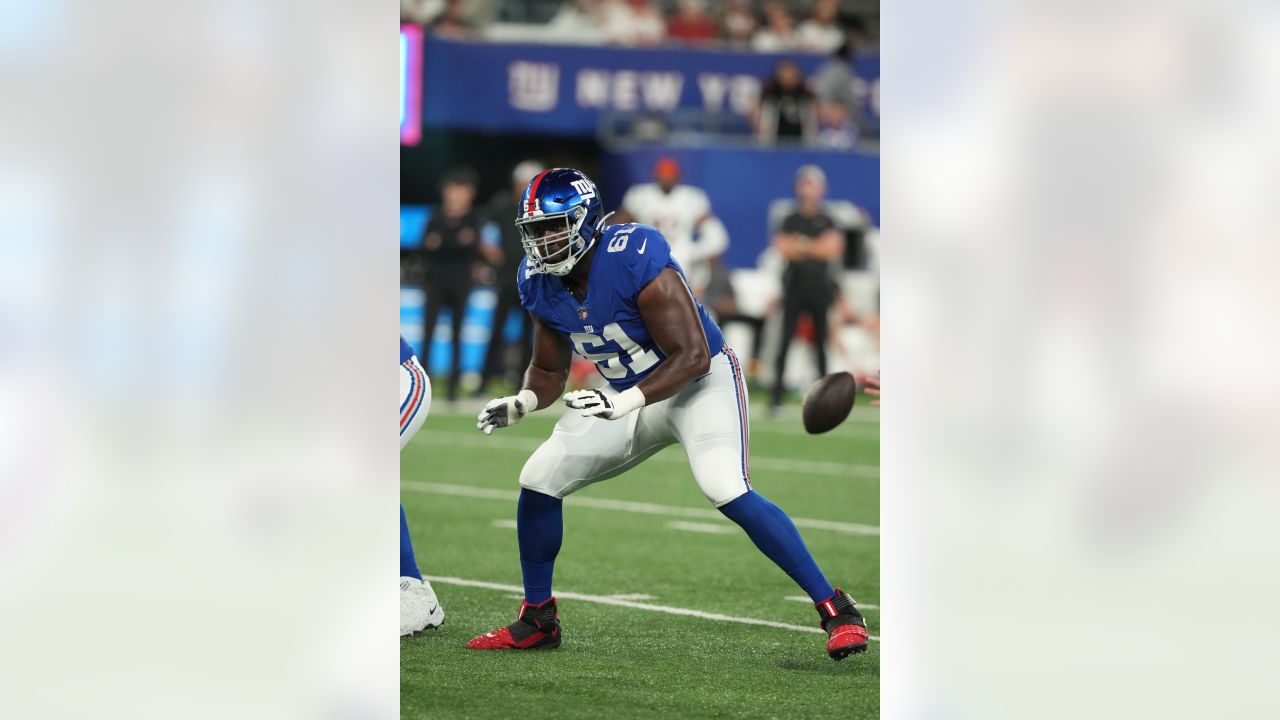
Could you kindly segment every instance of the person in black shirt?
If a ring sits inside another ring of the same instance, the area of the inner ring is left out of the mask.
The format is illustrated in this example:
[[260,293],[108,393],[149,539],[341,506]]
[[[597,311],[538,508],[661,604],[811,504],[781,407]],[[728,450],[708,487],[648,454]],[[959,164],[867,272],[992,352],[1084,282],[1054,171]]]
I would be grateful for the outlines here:
[[799,68],[793,61],[784,59],[778,62],[771,77],[762,90],[756,116],[756,130],[758,139],[770,144],[779,140],[802,141],[811,142],[817,134],[816,105],[816,96],[807,86]]
[[422,364],[429,369],[433,333],[442,307],[450,310],[452,330],[450,374],[447,398],[451,402],[456,401],[460,382],[461,332],[466,306],[473,285],[475,265],[483,258],[480,235],[481,217],[472,207],[478,178],[473,170],[464,167],[450,171],[443,181],[441,206],[431,217],[425,229],[422,247],[425,270],[426,305]]
[[775,377],[771,404],[774,409],[781,405],[784,392],[784,374],[787,354],[801,314],[807,314],[813,323],[813,342],[819,377],[827,374],[826,351],[829,312],[836,296],[837,288],[832,266],[843,258],[844,237],[832,219],[821,210],[826,188],[825,173],[815,165],[805,165],[797,171],[795,185],[796,209],[783,220],[771,243],[787,262],[782,279],[783,295],[782,299],[783,319],[781,343],[774,367]]
[[[527,160],[515,166],[512,176],[512,189],[499,191],[494,197],[487,208],[489,220],[498,226],[501,240],[499,257],[495,261],[497,299],[493,315],[493,324],[485,359],[482,380],[476,395],[488,397],[487,386],[492,378],[505,372],[502,356],[505,346],[502,335],[511,311],[523,312],[519,304],[517,274],[524,251],[520,233],[515,224],[518,202],[530,180],[544,169],[538,161]],[[532,323],[524,316],[522,326],[521,360],[515,367],[522,369],[528,367],[532,353]]]

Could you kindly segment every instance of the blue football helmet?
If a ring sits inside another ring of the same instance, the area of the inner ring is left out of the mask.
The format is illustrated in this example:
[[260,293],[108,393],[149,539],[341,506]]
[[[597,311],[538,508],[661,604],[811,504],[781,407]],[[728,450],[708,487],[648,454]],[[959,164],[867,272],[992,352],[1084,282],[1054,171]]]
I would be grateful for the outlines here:
[[603,228],[605,217],[599,193],[594,183],[582,171],[566,168],[553,168],[534,177],[520,198],[516,226],[520,231],[530,270],[560,276],[567,275],[581,258],[590,250]]

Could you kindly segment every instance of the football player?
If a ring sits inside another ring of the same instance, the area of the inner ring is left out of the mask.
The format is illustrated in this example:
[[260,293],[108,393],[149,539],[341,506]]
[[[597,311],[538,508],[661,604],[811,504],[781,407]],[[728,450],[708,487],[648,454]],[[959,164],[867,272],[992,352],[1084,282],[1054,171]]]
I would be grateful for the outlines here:
[[867,649],[866,623],[849,596],[828,583],[787,514],[752,488],[749,475],[747,393],[738,358],[724,342],[719,328],[693,296],[664,236],[650,225],[606,225],[597,186],[578,170],[559,168],[539,173],[520,199],[517,220],[526,254],[517,277],[521,303],[534,319],[534,353],[519,394],[489,401],[477,420],[484,433],[518,423],[527,413],[555,405],[563,391],[572,352],[594,362],[610,387],[570,392],[563,399],[570,409],[521,469],[517,532],[525,595],[516,622],[470,640],[471,649],[525,649],[558,647],[563,639],[552,588],[553,565],[562,542],[562,499],[587,485],[619,475],[672,443],[683,444],[698,486],[713,505],[744,529],[756,546],[806,590],[828,635],[827,651],[834,660]]
[[[406,636],[441,625],[444,619],[444,612],[429,582],[423,579],[417,564],[404,511],[401,505],[400,515],[400,636]],[[400,341],[400,444],[401,450],[423,425],[429,410],[431,397],[430,381],[409,344],[401,336]]]

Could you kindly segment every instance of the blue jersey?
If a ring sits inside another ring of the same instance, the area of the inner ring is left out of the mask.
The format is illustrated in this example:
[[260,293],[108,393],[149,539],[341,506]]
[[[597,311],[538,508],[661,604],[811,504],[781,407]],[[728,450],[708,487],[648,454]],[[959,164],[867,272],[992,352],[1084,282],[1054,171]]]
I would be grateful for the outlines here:
[[402,335],[400,338],[400,363],[403,363],[415,355],[412,348],[405,340]]
[[[608,226],[597,240],[589,274],[587,296],[580,302],[568,291],[560,278],[549,274],[529,272],[527,257],[520,263],[517,279],[521,305],[550,329],[561,335],[579,355],[595,363],[600,373],[617,390],[629,389],[648,376],[666,357],[651,337],[640,316],[637,301],[640,291],[665,268],[673,268],[684,278],[683,270],[671,255],[669,244],[659,231],[647,225],[629,224]],[[714,356],[720,352],[724,343],[721,331],[702,306],[695,301],[710,354]]]

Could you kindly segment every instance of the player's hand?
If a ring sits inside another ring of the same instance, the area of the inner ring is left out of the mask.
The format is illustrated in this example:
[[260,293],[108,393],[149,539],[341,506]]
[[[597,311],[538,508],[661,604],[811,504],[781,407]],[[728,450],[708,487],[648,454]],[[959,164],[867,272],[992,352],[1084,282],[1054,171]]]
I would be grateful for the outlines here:
[[579,410],[583,417],[597,417],[609,420],[619,419],[644,406],[646,402],[644,395],[638,387],[633,387],[611,396],[599,390],[581,390],[568,393],[563,398],[569,408]]
[[563,398],[566,404],[570,408],[581,411],[581,415],[585,417],[600,417],[604,419],[615,419],[615,407],[608,397],[601,390],[580,390],[567,393]]
[[878,373],[875,377],[865,375],[860,379],[864,392],[868,395],[878,398],[868,404],[873,407],[880,407],[880,379]]
[[518,395],[508,396],[493,399],[488,402],[478,416],[477,428],[483,431],[486,435],[490,435],[495,427],[506,427],[516,424],[531,410],[536,403],[536,397],[531,403],[529,395],[533,394],[527,390]]

